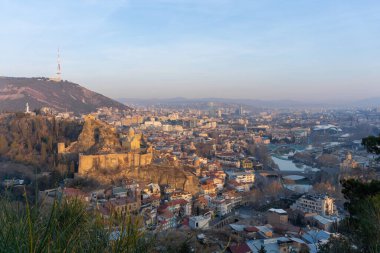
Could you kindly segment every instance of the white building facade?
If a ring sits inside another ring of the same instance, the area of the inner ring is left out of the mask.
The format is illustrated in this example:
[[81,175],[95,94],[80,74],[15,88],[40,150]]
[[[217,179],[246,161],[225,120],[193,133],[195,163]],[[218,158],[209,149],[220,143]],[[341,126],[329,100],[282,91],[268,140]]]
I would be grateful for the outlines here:
[[328,216],[334,214],[335,212],[334,203],[334,199],[326,195],[304,195],[298,199],[291,207],[294,210],[298,210],[304,212],[316,213],[324,216]]

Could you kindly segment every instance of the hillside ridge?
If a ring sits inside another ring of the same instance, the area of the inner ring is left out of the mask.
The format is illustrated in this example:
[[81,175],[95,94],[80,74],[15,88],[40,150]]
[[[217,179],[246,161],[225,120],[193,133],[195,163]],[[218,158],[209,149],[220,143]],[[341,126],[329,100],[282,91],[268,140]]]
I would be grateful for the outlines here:
[[31,110],[38,109],[42,107],[49,107],[61,112],[66,111],[71,111],[77,114],[94,112],[98,107],[112,107],[117,108],[120,110],[130,110],[131,108],[119,102],[109,98],[101,94],[92,91],[72,82],[66,81],[55,82],[43,77],[35,77],[31,78],[19,77],[0,77],[0,111],[5,112],[16,112],[25,110],[25,104],[28,103]]

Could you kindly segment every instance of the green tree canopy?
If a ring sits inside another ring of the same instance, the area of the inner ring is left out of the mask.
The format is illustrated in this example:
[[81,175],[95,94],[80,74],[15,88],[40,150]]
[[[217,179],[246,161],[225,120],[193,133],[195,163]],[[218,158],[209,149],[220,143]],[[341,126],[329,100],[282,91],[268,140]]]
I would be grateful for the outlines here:
[[371,153],[379,155],[380,153],[380,135],[378,136],[369,136],[365,138],[362,139],[362,145],[365,146],[368,152]]
[[[380,252],[380,181],[374,180],[367,182],[361,182],[358,180],[351,179],[346,181],[342,181],[343,190],[342,191],[346,200],[345,207],[349,211],[350,216],[342,222],[344,229],[343,233],[346,237],[350,245],[354,245],[360,250],[357,252],[364,252],[375,253]],[[331,249],[342,247],[348,244],[344,239],[339,242],[330,243]],[[326,251],[329,252],[336,252],[334,251]]]

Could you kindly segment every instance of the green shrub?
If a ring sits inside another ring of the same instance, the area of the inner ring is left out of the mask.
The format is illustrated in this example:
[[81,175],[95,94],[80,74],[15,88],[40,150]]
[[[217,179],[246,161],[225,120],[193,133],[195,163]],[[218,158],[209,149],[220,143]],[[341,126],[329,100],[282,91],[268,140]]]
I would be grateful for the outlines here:
[[[67,200],[63,199],[59,200],[55,200],[53,204],[49,205],[37,204],[31,205],[26,198],[25,203],[11,201],[5,197],[0,197],[0,252],[5,252],[9,253],[18,252],[28,252],[32,253],[47,252],[119,252],[131,253],[149,252],[152,246],[152,240],[144,232],[140,230],[137,223],[128,215],[118,217],[114,216],[106,220],[95,214],[86,210],[86,206],[81,200],[75,199]],[[117,235],[115,238],[115,231]]]

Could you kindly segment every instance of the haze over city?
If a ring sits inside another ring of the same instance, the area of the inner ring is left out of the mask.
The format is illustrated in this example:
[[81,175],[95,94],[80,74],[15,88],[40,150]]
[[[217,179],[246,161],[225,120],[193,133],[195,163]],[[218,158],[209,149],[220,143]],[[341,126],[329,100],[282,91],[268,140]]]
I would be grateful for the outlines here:
[[61,49],[62,77],[114,98],[124,97],[145,98],[164,98],[181,96],[191,98],[212,97],[266,99],[272,100],[283,99],[310,101],[346,100],[373,97],[380,93],[380,61],[380,1],[281,1],[209,0],[122,0],[102,1],[95,0],[77,1],[29,1],[25,2],[1,0],[0,5],[2,26],[0,30],[0,76],[52,76],[55,72],[57,47]]
[[380,253],[380,0],[63,0],[0,0],[0,252],[139,253]]

